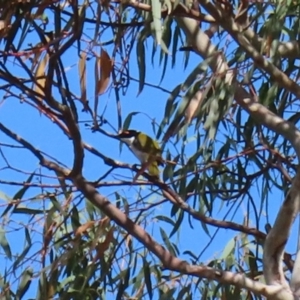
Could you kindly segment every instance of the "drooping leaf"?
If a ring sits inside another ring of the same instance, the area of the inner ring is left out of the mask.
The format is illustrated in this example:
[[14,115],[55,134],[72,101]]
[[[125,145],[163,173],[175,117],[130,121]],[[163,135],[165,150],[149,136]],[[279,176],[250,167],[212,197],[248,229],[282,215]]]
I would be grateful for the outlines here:
[[161,1],[159,0],[151,0],[151,5],[153,20],[153,27],[155,34],[156,42],[159,46],[161,44],[162,34],[161,14],[161,7],[162,9]]
[[87,80],[86,72],[86,68],[87,54],[84,52],[82,52],[80,58],[78,66],[79,68],[79,79],[80,85],[81,95],[80,99],[84,106],[85,109],[87,102],[87,88],[86,84]]
[[0,230],[0,245],[1,247],[4,251],[7,257],[11,260],[12,258],[12,254],[10,246],[6,237],[5,231],[3,227],[1,225]]
[[126,118],[123,124],[123,128],[124,130],[129,129],[132,119],[132,117],[140,113],[138,112],[131,112]]
[[45,54],[40,60],[37,66],[36,73],[35,71],[36,84],[34,84],[34,89],[37,93],[41,95],[40,100],[43,100],[44,95],[45,97],[44,89],[45,91],[46,78],[45,71],[47,67],[49,59],[49,55],[47,54]]
[[16,295],[17,297],[17,299],[22,299],[22,298],[25,294],[29,288],[30,287],[33,276],[33,272],[34,273],[32,268],[28,268],[22,273],[21,280],[17,289]]
[[146,66],[145,59],[145,49],[144,42],[141,36],[139,36],[137,43],[137,53],[136,51],[138,65],[139,71],[139,87],[138,94],[140,94],[143,90],[145,82]]
[[144,257],[143,259],[143,266],[145,281],[149,297],[151,300],[153,297],[153,288],[151,280],[151,275],[150,266],[146,259]]
[[109,84],[111,72],[112,72],[113,64],[113,63],[107,52],[102,48],[101,47],[100,58],[100,79],[97,84],[97,94],[99,95],[104,94]]
[[163,241],[167,248],[172,254],[172,255],[176,255],[176,252],[174,246],[170,241],[168,236],[163,228],[160,228],[161,238],[162,236]]
[[21,200],[28,189],[29,189],[30,185],[29,185],[31,182],[35,174],[35,172],[33,172],[24,183],[24,185],[13,197],[14,200]]

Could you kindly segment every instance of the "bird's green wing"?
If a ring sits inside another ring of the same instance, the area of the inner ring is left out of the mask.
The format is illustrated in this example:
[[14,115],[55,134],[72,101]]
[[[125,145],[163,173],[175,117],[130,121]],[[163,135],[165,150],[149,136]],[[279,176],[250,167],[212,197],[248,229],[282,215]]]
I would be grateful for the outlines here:
[[[163,165],[163,161],[161,157],[162,152],[158,142],[147,135],[142,133],[140,133],[141,137],[139,141],[135,141],[136,146],[140,148],[140,149],[146,147],[149,149],[149,154],[155,157],[155,161],[157,161],[158,165]],[[157,166],[156,167],[157,169]]]
[[158,142],[155,140],[153,140],[153,147],[156,151],[157,149],[157,152],[161,152],[161,149]]

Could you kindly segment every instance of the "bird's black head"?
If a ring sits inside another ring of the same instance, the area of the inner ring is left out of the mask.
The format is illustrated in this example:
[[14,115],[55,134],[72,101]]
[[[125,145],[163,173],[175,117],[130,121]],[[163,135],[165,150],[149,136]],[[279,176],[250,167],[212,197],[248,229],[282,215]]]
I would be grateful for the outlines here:
[[119,138],[128,138],[135,137],[141,132],[134,130],[125,130],[121,132],[118,135]]

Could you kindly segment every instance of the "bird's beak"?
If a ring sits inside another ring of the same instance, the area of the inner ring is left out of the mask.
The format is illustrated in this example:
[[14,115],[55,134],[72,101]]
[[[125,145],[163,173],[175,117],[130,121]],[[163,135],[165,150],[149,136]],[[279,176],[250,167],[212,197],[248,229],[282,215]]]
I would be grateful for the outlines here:
[[124,137],[123,132],[119,132],[118,134],[114,135],[110,135],[111,138],[118,140],[122,140]]

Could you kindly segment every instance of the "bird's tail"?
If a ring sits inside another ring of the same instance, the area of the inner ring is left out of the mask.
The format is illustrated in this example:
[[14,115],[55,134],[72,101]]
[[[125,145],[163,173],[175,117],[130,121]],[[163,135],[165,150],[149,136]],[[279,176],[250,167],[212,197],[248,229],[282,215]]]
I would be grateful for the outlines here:
[[159,178],[160,170],[159,172],[158,163],[156,161],[152,161],[154,162],[149,163],[148,170],[149,174],[152,176]]

